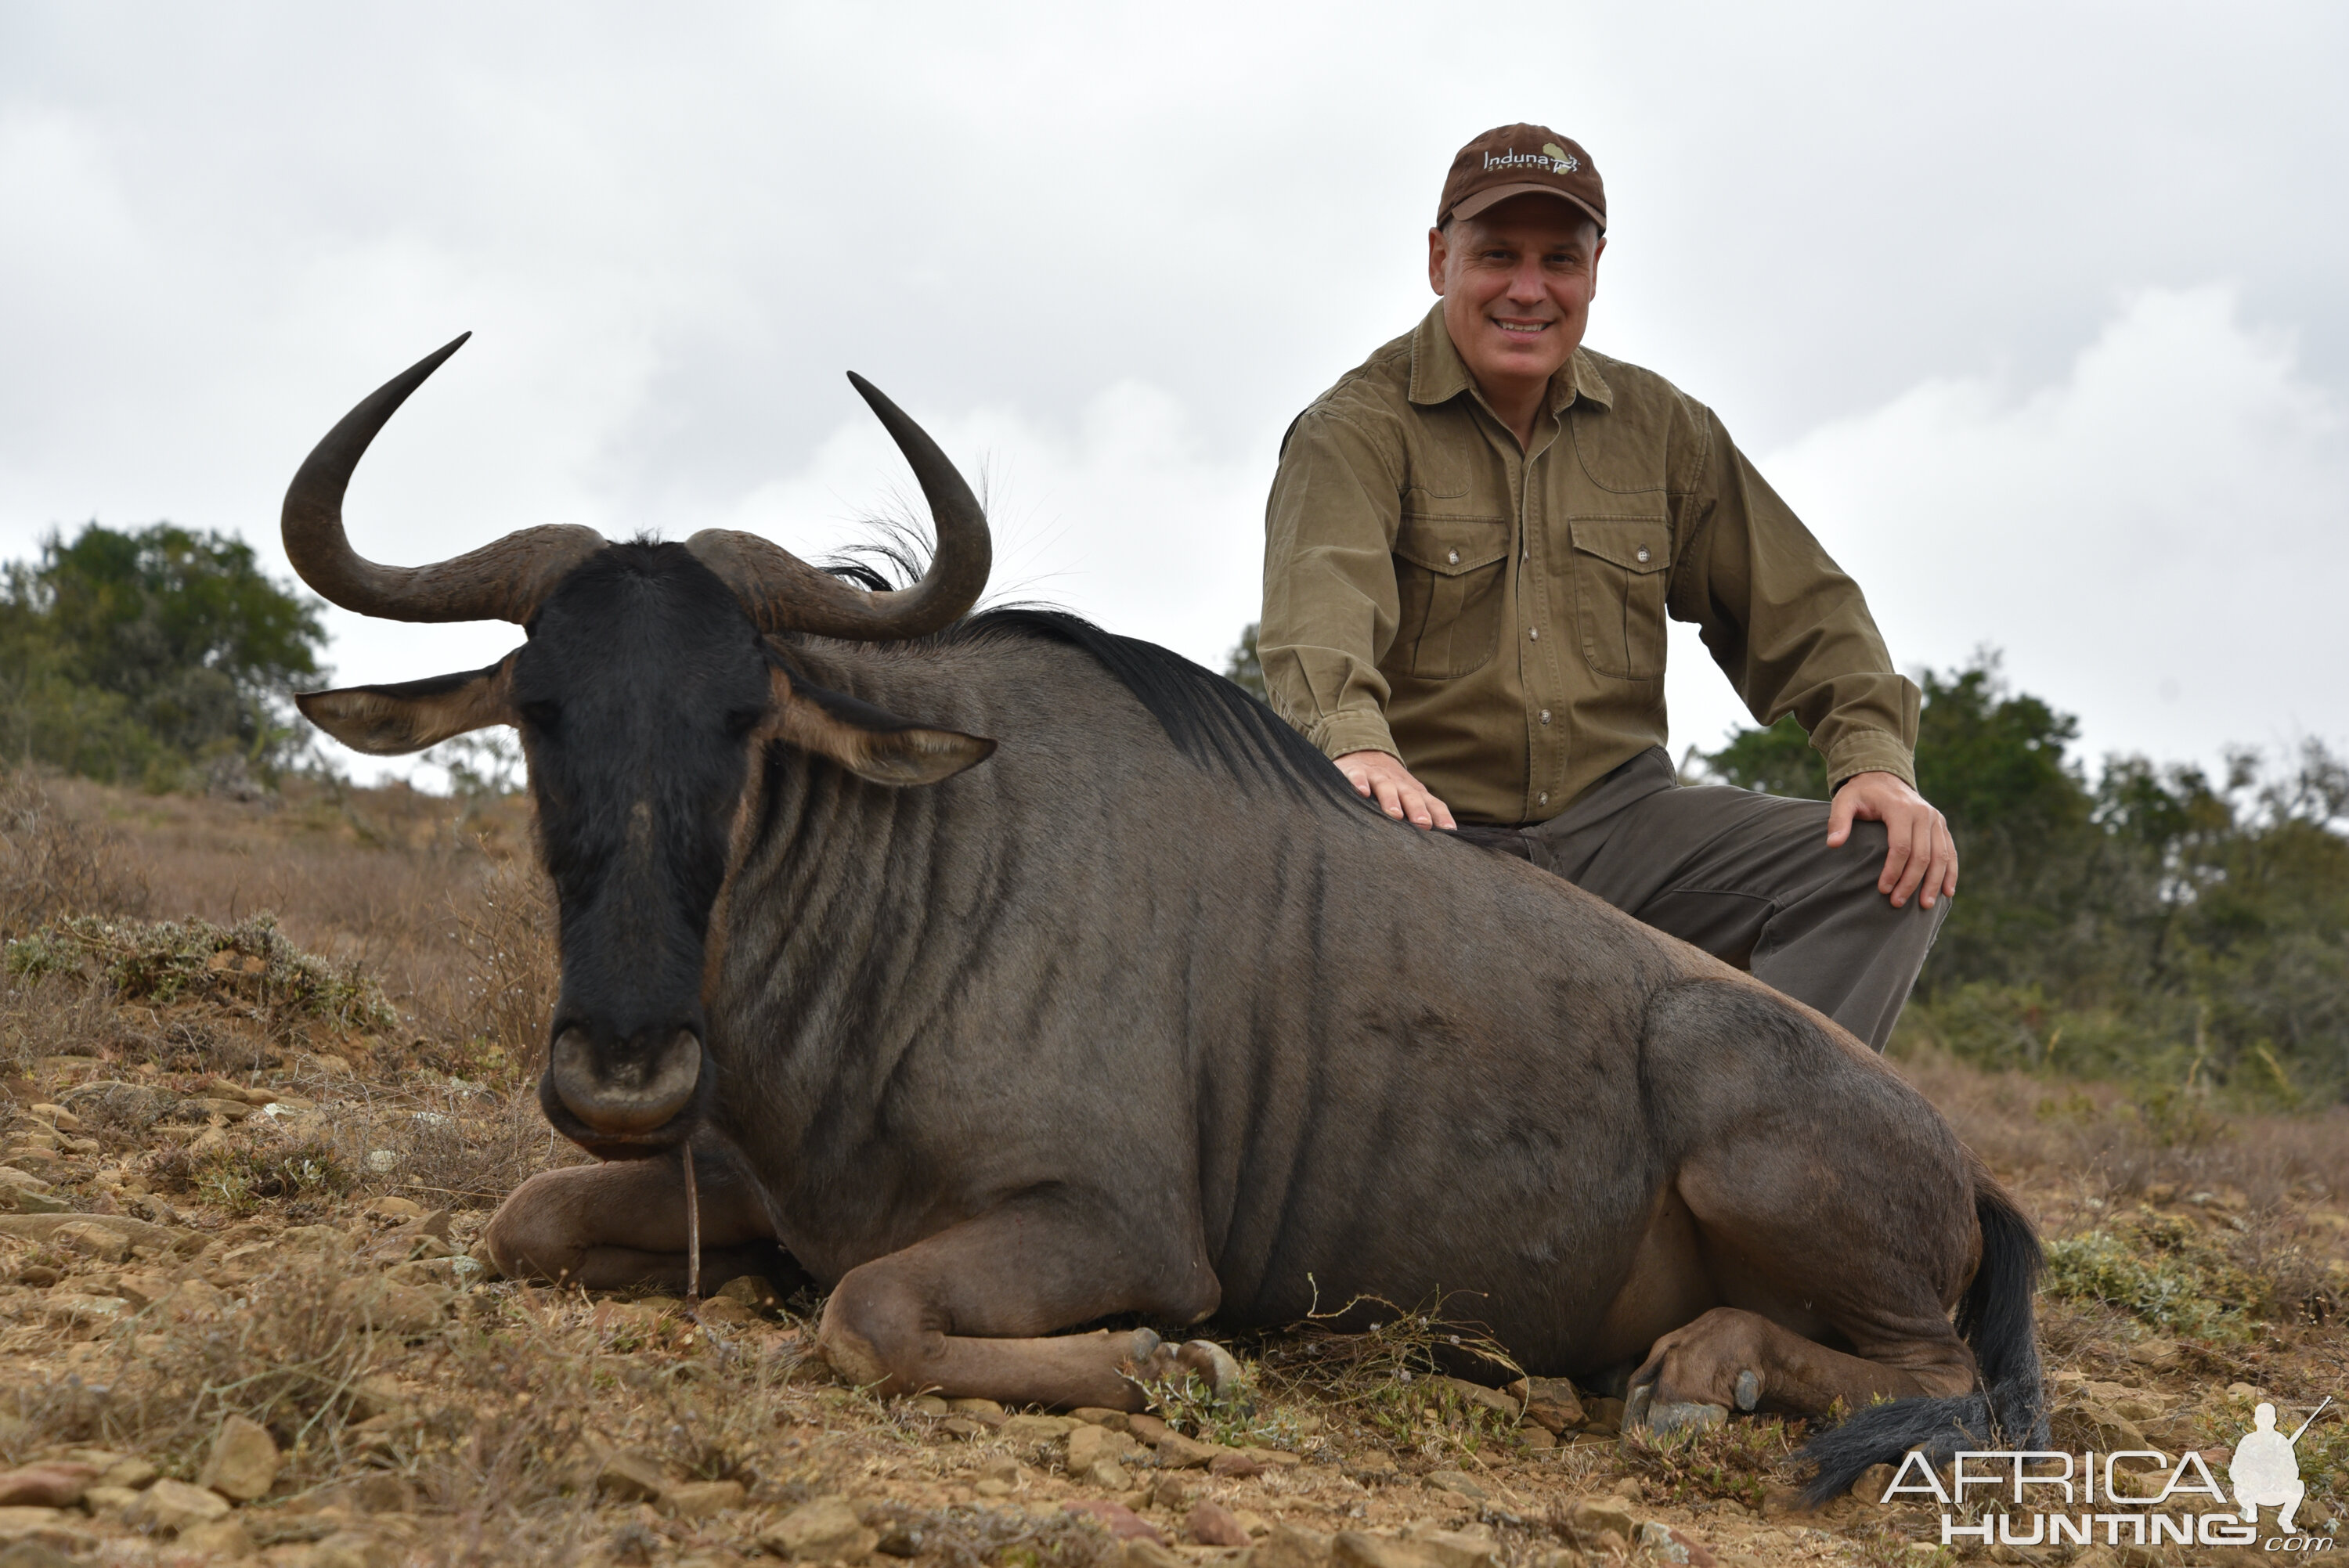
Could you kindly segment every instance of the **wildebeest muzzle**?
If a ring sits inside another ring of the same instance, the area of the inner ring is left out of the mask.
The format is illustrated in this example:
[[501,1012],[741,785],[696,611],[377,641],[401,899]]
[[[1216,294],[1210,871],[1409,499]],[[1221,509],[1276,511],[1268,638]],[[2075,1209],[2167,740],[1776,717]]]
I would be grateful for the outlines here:
[[701,1037],[690,1028],[676,1028],[656,1043],[627,1042],[615,1048],[599,1049],[586,1029],[574,1024],[558,1035],[539,1088],[542,1109],[558,1131],[602,1159],[625,1159],[648,1156],[675,1147],[691,1134],[711,1077]]

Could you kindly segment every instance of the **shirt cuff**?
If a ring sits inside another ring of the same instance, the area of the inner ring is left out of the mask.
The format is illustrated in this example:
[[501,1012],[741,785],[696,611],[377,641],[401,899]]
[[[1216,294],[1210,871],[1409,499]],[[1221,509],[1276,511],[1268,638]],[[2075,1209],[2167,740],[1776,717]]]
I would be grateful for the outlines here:
[[1886,771],[1916,789],[1913,754],[1894,737],[1878,734],[1860,734],[1842,739],[1826,757],[1830,796],[1853,776],[1868,771]]
[[1328,757],[1333,758],[1356,751],[1376,749],[1402,759],[1383,716],[1373,709],[1350,709],[1332,714],[1315,722],[1306,732],[1307,738]]

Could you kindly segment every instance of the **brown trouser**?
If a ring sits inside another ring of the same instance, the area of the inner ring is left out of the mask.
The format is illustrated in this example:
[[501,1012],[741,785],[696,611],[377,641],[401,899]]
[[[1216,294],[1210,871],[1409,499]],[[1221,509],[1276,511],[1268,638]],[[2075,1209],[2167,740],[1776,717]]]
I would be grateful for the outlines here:
[[1659,747],[1636,757],[1602,779],[1557,818],[1524,828],[1466,827],[1461,836],[1527,858],[1647,923],[1707,951],[1825,1014],[1881,1052],[1951,904],[1944,897],[1928,910],[1914,897],[1899,909],[1876,889],[1888,852],[1887,832],[1880,823],[1859,822],[1840,849],[1826,846],[1828,804],[1773,797],[1727,786],[1681,786],[1668,754]]

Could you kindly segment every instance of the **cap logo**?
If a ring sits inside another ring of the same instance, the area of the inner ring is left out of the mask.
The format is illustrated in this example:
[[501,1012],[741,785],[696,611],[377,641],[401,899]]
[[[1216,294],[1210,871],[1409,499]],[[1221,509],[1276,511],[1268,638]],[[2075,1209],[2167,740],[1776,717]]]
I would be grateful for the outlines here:
[[1580,167],[1578,160],[1554,143],[1546,144],[1539,154],[1518,154],[1513,148],[1502,155],[1485,154],[1482,166],[1485,170],[1546,165],[1550,172],[1562,175],[1573,172]]

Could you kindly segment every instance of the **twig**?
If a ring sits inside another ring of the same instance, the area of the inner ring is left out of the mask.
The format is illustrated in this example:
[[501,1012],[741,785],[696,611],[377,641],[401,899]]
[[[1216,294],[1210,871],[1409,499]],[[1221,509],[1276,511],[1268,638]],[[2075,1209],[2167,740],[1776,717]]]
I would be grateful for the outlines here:
[[687,1222],[688,1264],[688,1300],[698,1300],[700,1294],[700,1228],[694,1162],[689,1137],[681,1146],[685,1190],[688,1208]]

